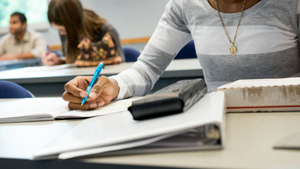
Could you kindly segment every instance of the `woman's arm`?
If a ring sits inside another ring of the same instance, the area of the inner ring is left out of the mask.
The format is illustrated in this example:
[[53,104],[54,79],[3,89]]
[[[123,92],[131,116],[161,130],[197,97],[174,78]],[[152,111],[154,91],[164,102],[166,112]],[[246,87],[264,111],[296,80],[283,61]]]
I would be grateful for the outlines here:
[[113,77],[108,78],[102,76],[94,86],[89,94],[89,98],[85,104],[81,105],[81,99],[87,96],[85,91],[92,77],[77,77],[66,84],[65,87],[66,92],[63,95],[63,99],[69,102],[69,109],[80,109],[84,110],[97,108],[107,104],[112,100],[118,98],[124,98],[132,96],[143,95],[148,94],[158,79],[172,60],[184,45],[188,43],[192,39],[182,10],[181,0],[172,0],[166,5],[166,10],[150,40],[136,63],[130,68]]
[[189,42],[192,39],[184,16],[183,9],[181,4],[181,0],[171,0],[167,5],[164,13],[153,35],[138,59],[138,61],[130,68],[122,72],[116,76],[110,77],[115,79],[118,83],[120,89],[119,93],[118,98],[125,98],[133,96],[141,95],[145,95],[150,92],[156,82],[173,59],[183,46]]

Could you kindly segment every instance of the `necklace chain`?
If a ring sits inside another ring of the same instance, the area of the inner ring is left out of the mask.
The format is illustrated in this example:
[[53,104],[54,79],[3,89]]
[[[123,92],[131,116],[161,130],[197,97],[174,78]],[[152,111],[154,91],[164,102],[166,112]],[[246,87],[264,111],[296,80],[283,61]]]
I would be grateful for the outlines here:
[[[223,20],[220,14],[219,10],[219,6],[217,0],[215,0],[216,7],[218,12],[219,17],[222,24],[224,30],[226,34],[229,41],[230,42],[232,47],[230,49],[231,54],[234,56],[236,53],[236,49],[237,50],[235,46],[234,45],[237,35],[238,29],[240,25],[241,19],[243,14],[244,8],[246,1],[247,0],[244,0],[244,1],[241,11],[241,15],[240,15],[237,27],[234,38],[234,39],[232,42],[226,30],[225,26],[223,22]],[[232,49],[235,50],[235,51],[232,51]]]

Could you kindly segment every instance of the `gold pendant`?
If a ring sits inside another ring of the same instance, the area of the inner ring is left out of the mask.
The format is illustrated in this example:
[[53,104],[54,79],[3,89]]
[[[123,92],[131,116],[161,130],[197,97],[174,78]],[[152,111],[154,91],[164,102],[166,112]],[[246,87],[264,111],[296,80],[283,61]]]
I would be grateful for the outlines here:
[[234,45],[234,43],[231,43],[231,48],[230,46],[229,50],[232,56],[235,56],[237,51],[237,49]]

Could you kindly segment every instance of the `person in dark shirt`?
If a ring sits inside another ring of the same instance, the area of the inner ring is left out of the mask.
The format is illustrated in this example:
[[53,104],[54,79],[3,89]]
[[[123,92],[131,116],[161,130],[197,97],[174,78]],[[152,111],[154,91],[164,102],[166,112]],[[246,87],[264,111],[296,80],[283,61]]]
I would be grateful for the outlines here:
[[[113,26],[108,23],[105,19],[99,16],[94,12],[88,9],[84,9],[81,4],[79,0],[52,0],[49,4],[48,15],[48,19],[51,25],[58,29],[60,36],[62,44],[62,49],[64,57],[59,57],[54,53],[43,53],[42,60],[45,65],[55,65],[67,63],[73,63],[77,61],[81,64],[84,62],[88,63],[92,66],[95,66],[89,63],[99,63],[95,61],[102,61],[109,60],[111,55],[111,59],[118,59],[118,63],[125,60],[118,33]],[[91,52],[87,54],[85,51],[89,51],[88,48],[90,48]],[[109,62],[111,65],[114,61]],[[113,57],[117,55],[119,57]]]

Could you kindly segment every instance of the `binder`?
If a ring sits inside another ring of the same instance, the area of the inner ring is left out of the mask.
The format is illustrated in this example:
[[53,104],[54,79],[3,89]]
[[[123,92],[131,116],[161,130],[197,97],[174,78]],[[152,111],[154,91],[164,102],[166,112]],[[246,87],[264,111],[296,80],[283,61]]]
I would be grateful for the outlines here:
[[214,92],[204,96],[203,98],[184,113],[178,114],[142,121],[138,121],[134,120],[130,112],[117,113],[105,116],[91,118],[83,121],[68,132],[50,144],[34,153],[32,159],[36,160],[43,159],[65,159],[86,156],[102,156],[119,155],[143,153],[170,152],[171,151],[196,151],[194,150],[222,149],[224,145],[225,131],[225,114],[226,110],[225,101],[225,97],[223,92]]

